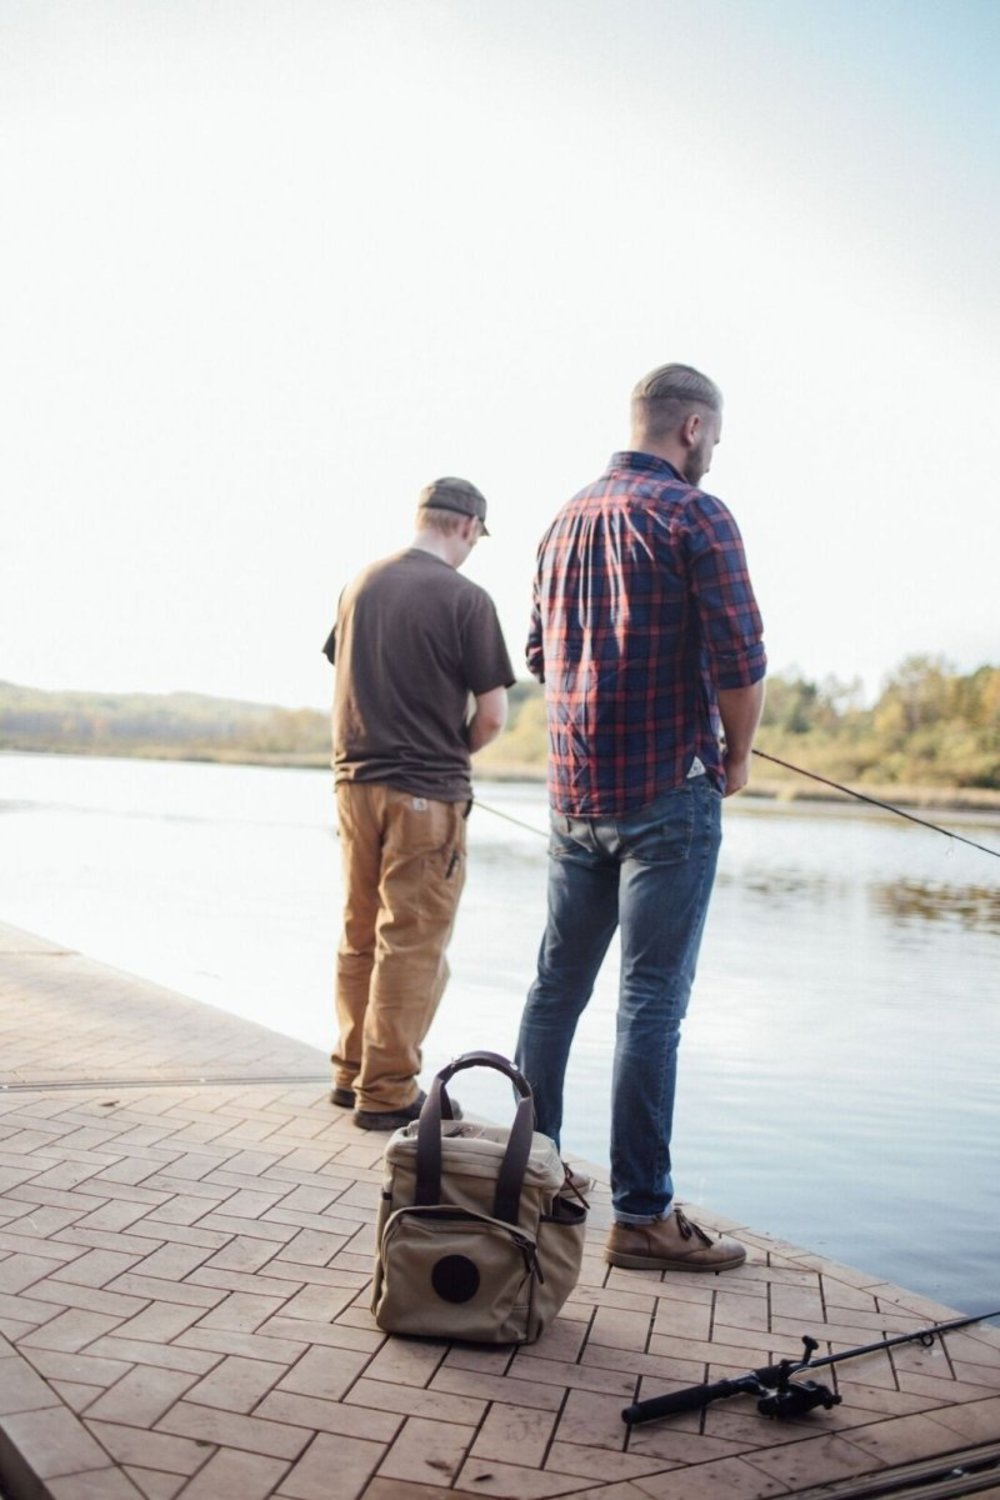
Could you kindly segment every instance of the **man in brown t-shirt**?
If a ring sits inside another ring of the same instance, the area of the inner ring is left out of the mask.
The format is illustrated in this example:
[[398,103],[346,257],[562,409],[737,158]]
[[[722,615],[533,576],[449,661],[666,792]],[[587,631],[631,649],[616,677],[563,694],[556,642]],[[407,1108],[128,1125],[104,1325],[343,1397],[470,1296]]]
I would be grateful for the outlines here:
[[336,1001],[339,1038],[333,1055],[333,1103],[354,1109],[354,1122],[363,1129],[390,1131],[417,1117],[424,1098],[417,1083],[423,1043],[448,980],[446,953],[465,876],[466,820],[471,804],[470,755],[500,734],[506,720],[507,690],[514,678],[494,606],[486,592],[457,572],[485,530],[486,500],[468,481],[445,477],[421,491],[412,546],[368,567],[344,590],[325,653],[337,668],[333,712],[333,757],[345,886],[344,925],[337,958]]

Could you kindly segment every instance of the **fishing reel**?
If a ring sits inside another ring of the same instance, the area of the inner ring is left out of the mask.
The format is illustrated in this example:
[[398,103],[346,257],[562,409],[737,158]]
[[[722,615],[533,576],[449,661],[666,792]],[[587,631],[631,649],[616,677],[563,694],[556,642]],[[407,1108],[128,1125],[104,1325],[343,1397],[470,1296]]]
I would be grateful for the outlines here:
[[842,1401],[842,1397],[817,1381],[809,1380],[800,1382],[789,1381],[785,1386],[761,1398],[757,1403],[758,1411],[764,1416],[781,1420],[791,1420],[807,1413],[820,1406],[828,1410]]
[[797,1382],[790,1380],[791,1374],[809,1367],[815,1352],[819,1347],[817,1340],[805,1334],[802,1340],[804,1348],[803,1358],[796,1362],[786,1360],[769,1372],[776,1381],[776,1389],[769,1391],[758,1400],[758,1410],[762,1415],[780,1420],[792,1420],[821,1406],[827,1410],[841,1402],[842,1397],[820,1383],[810,1379]]

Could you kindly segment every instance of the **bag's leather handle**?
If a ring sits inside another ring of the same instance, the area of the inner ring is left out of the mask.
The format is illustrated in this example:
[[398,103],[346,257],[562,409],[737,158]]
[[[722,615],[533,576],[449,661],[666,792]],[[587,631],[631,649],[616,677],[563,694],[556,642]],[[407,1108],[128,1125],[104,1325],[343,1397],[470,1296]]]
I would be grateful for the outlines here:
[[450,1115],[445,1082],[458,1071],[475,1066],[490,1066],[510,1077],[520,1095],[506,1149],[497,1178],[494,1203],[494,1217],[516,1226],[518,1222],[521,1191],[534,1135],[534,1106],[530,1087],[522,1074],[500,1055],[485,1051],[466,1053],[442,1069],[434,1079],[418,1121],[416,1168],[416,1204],[420,1206],[437,1205],[440,1201],[442,1168],[441,1125],[444,1110]]
[[523,1074],[511,1063],[501,1055],[487,1050],[477,1050],[465,1053],[454,1059],[439,1071],[436,1076],[446,1085],[457,1072],[476,1066],[488,1067],[500,1072],[510,1079],[521,1098],[531,1097],[531,1088]]

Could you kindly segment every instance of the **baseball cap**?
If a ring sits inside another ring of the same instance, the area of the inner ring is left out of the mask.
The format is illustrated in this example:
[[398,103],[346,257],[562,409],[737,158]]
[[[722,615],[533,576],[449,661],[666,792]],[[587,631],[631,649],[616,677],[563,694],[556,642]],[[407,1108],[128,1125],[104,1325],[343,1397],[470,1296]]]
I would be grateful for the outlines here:
[[481,524],[483,536],[490,535],[485,525],[487,502],[481,492],[471,482],[455,477],[442,477],[428,484],[420,493],[418,507],[441,509],[476,518]]

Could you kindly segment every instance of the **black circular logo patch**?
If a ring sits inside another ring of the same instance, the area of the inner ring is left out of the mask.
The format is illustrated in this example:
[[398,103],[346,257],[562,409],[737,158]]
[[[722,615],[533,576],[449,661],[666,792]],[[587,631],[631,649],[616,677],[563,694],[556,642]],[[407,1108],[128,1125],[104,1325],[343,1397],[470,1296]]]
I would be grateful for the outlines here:
[[477,1267],[470,1259],[460,1255],[452,1255],[441,1258],[434,1266],[431,1277],[433,1289],[441,1299],[451,1303],[463,1303],[472,1299],[476,1294],[480,1285],[480,1275]]

